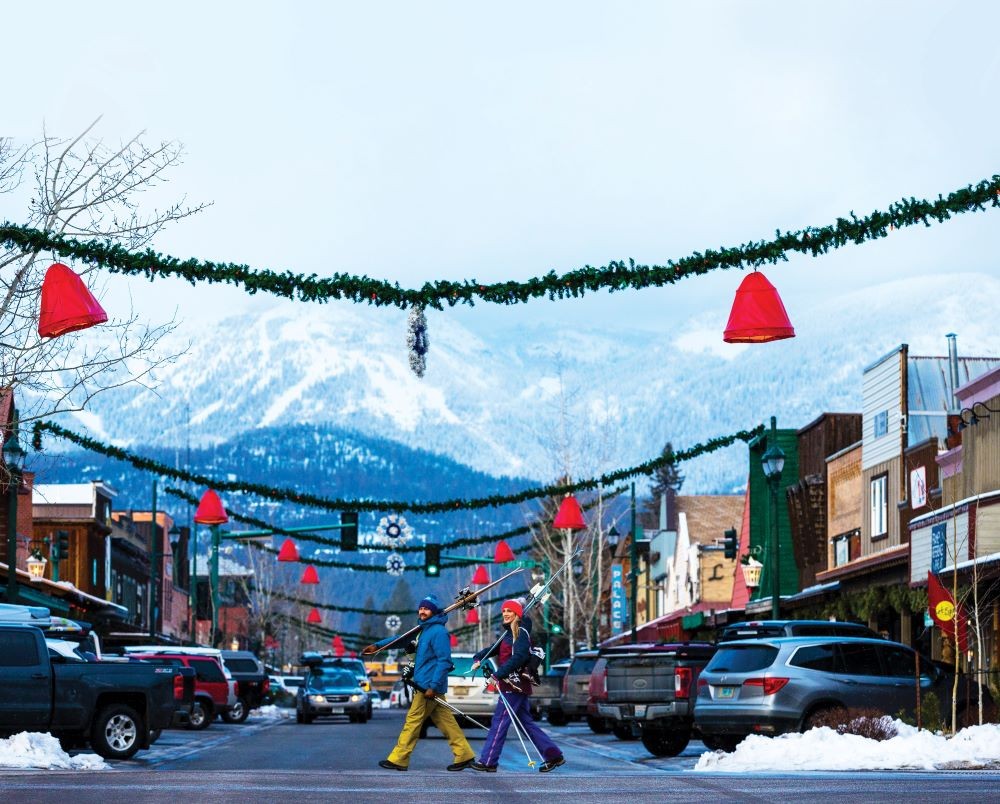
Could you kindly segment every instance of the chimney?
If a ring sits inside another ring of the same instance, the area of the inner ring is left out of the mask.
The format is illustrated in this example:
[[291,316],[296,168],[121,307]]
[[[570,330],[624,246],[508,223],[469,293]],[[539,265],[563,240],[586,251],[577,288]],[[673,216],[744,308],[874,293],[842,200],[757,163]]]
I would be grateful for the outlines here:
[[957,336],[953,332],[946,335],[948,343],[948,353],[949,373],[950,389],[949,387],[951,409],[955,412],[959,411],[961,407],[955,393],[959,385],[959,376],[957,346]]

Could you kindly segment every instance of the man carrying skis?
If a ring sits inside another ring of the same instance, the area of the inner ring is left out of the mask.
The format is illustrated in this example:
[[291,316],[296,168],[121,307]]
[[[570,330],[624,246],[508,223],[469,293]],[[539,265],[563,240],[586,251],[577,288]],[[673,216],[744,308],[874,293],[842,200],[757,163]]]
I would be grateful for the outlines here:
[[455,761],[446,768],[450,771],[460,771],[470,766],[475,758],[475,754],[451,711],[436,701],[447,693],[448,672],[452,669],[450,637],[445,625],[447,617],[433,594],[422,599],[418,605],[419,632],[407,652],[411,652],[414,644],[416,653],[411,684],[414,689],[413,698],[397,743],[386,759],[379,761],[379,766],[391,770],[408,771],[409,760],[418,740],[423,722],[429,716],[434,725],[446,736]]

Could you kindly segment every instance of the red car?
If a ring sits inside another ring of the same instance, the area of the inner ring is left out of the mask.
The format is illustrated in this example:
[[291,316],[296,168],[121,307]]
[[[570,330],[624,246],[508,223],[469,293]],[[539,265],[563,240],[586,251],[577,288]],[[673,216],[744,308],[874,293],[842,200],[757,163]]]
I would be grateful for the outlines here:
[[227,676],[220,660],[213,655],[204,655],[172,652],[168,649],[147,653],[128,652],[130,657],[164,665],[189,667],[195,670],[195,694],[188,721],[188,728],[196,730],[207,728],[216,716],[230,712],[236,703],[236,682]]

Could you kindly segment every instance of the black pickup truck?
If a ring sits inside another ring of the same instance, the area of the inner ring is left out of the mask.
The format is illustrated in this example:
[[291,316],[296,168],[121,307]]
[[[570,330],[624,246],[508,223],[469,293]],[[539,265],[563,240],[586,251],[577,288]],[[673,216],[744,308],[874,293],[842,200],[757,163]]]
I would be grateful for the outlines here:
[[42,631],[32,625],[0,625],[0,734],[7,735],[23,731],[46,732],[69,742],[88,742],[95,752],[107,759],[128,759],[140,749],[147,748],[159,730],[170,726],[175,714],[175,674],[173,668],[155,666],[139,662],[94,662],[57,654],[51,655]]
[[597,703],[598,713],[613,722],[616,735],[638,726],[644,747],[656,756],[678,756],[691,740],[698,675],[716,651],[716,646],[709,643],[684,642],[680,643],[640,643],[601,649],[600,656],[606,660],[607,700]]

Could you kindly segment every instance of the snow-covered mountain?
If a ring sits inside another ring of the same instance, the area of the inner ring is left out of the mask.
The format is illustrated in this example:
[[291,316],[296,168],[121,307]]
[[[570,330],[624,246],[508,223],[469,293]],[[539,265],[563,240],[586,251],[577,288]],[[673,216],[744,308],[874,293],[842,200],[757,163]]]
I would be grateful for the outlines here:
[[[817,303],[813,309],[790,311],[798,335],[795,339],[752,347],[724,345],[720,336],[727,309],[688,321],[678,332],[658,333],[597,326],[564,330],[543,321],[486,338],[457,323],[448,312],[427,312],[431,344],[426,375],[419,379],[410,371],[405,344],[405,313],[348,305],[284,305],[258,317],[230,318],[204,330],[176,363],[161,372],[155,390],[135,388],[100,395],[87,415],[70,424],[117,443],[171,446],[217,443],[258,428],[304,423],[331,424],[438,453],[489,474],[526,476],[549,482],[565,471],[584,478],[657,456],[668,440],[679,449],[778,417],[779,427],[801,427],[825,411],[860,411],[862,368],[904,341],[914,354],[946,354],[946,333],[957,332],[960,354],[1000,354],[1000,343],[992,340],[994,299],[1000,298],[1000,281],[984,276],[950,275],[948,284],[928,278],[871,287]],[[733,491],[744,483],[746,451],[737,446],[684,464],[685,492]],[[975,286],[974,300],[958,288]]]

